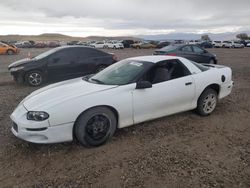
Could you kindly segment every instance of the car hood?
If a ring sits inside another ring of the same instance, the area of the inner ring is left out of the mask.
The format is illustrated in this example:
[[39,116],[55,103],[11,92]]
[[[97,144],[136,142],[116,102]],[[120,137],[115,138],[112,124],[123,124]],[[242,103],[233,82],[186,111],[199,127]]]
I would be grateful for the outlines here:
[[34,60],[27,58],[19,60],[15,62],[14,62],[8,66],[9,69],[15,67],[26,64],[27,63],[31,62]]
[[78,97],[80,97],[88,95],[117,87],[119,86],[114,85],[105,85],[90,83],[86,81],[85,81],[81,78],[75,78],[77,79],[73,79],[61,82],[44,87],[35,91],[28,96],[21,102],[28,111],[35,111],[37,110],[42,111],[68,100]]

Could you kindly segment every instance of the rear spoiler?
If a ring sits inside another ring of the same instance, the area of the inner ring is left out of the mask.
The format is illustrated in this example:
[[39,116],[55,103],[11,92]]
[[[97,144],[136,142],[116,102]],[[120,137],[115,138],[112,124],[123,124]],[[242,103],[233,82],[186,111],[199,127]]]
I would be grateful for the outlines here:
[[201,63],[203,66],[215,68],[225,68],[226,66],[221,65],[209,64]]

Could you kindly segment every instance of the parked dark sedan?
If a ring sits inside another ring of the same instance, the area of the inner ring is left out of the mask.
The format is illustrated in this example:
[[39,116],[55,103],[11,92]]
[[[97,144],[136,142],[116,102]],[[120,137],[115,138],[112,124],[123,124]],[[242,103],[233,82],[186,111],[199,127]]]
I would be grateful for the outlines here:
[[184,57],[190,60],[194,61],[198,63],[210,63],[217,64],[217,59],[215,54],[212,54],[210,53],[206,50],[196,45],[186,44],[176,44],[174,45],[170,45],[158,50],[156,50],[154,51],[154,55],[168,55]]
[[85,75],[95,73],[116,62],[116,57],[112,54],[107,53],[99,50],[88,47],[74,46],[68,46],[64,47],[59,47],[45,52],[33,58],[29,59],[23,59],[15,62],[8,66],[9,70],[15,81],[28,84],[31,86],[39,86],[47,81],[54,80],[58,81],[82,76]]
[[202,48],[213,48],[213,46],[211,42],[205,41],[203,42],[202,42],[199,44],[198,45]]
[[130,48],[133,43],[134,45],[134,41],[132,40],[123,40],[122,43],[125,49],[126,48]]
[[156,48],[160,49],[171,44],[171,42],[165,41],[166,42],[161,42],[157,44]]

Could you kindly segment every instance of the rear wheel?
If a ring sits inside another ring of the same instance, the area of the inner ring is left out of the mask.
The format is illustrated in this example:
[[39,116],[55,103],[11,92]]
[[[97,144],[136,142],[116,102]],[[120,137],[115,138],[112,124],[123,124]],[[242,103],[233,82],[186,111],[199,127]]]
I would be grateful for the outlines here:
[[197,105],[197,113],[203,116],[206,116],[212,113],[216,107],[218,99],[217,96],[217,92],[214,90],[210,88],[208,88],[202,93],[198,100]]
[[103,144],[109,140],[113,135],[116,129],[117,124],[117,120],[115,115],[114,114],[109,108],[103,107],[97,107],[88,110],[81,115],[78,119],[75,125],[74,129],[74,133],[77,139],[82,145],[87,146],[98,146]]
[[31,71],[26,74],[25,79],[26,83],[30,85],[31,86],[39,86],[44,83],[45,79],[42,73],[43,72],[38,71],[34,70],[36,71]]

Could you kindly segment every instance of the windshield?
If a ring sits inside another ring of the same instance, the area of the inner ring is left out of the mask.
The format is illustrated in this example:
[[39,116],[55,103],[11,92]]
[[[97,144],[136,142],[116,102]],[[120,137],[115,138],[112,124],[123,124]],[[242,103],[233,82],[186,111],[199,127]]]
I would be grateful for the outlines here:
[[59,50],[60,49],[62,48],[56,48],[49,50],[33,58],[37,59],[41,59],[48,56],[49,55]]
[[112,65],[100,72],[88,79],[89,82],[92,82],[100,84],[109,85],[123,85],[131,83],[142,73],[151,66],[153,65],[153,64],[149,62],[126,59],[128,60],[123,60],[119,62]]

